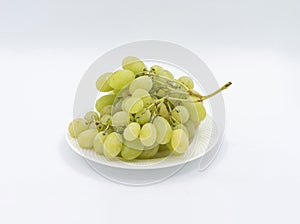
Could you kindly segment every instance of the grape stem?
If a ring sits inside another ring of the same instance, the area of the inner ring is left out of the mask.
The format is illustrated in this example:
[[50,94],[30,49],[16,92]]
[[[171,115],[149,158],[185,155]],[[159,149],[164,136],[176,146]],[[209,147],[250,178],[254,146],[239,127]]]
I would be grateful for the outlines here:
[[191,95],[199,98],[198,102],[201,102],[214,96],[220,92],[228,88],[232,83],[233,82],[229,82],[227,83],[220,88],[214,92],[205,96],[203,96],[197,93],[193,92],[190,90],[188,90],[189,94]]

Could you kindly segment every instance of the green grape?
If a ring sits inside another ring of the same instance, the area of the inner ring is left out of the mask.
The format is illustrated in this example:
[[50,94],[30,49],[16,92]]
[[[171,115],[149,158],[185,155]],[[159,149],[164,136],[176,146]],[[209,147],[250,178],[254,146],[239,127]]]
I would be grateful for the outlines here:
[[165,77],[169,79],[174,79],[174,77],[170,71],[166,70],[164,70],[160,71],[159,73],[156,73],[160,76]]
[[182,83],[187,87],[190,89],[193,89],[194,87],[194,83],[193,81],[190,77],[184,76],[181,77],[177,80]]
[[138,150],[143,150],[145,147],[142,143],[139,138],[136,138],[136,139],[132,141],[128,141],[126,140],[124,141],[124,145],[125,145],[130,148]]
[[91,122],[88,129],[97,129],[97,127],[95,122]]
[[93,145],[94,149],[97,154],[103,155],[103,149],[104,145],[103,145],[106,138],[108,134],[106,132],[102,131],[103,132],[98,133],[95,137],[93,141]]
[[183,106],[177,106],[172,110],[171,114],[173,118],[177,121],[181,123],[186,123],[184,122],[188,121],[189,117],[189,111]]
[[90,111],[86,113],[84,117],[84,119],[91,123],[91,122],[96,121],[100,120],[99,119],[99,116],[97,112],[91,111]]
[[102,124],[107,125],[111,125],[112,123],[112,116],[110,114],[106,114],[102,116],[100,120]]
[[125,108],[126,102],[130,97],[126,97],[122,100],[121,101],[121,110],[125,110],[123,111],[127,110],[125,109],[126,107]]
[[143,89],[149,92],[152,88],[153,82],[152,84],[152,79],[148,76],[142,76],[140,77],[139,77],[132,81],[132,82],[129,87],[129,91],[132,95],[135,91],[135,90],[139,89]]
[[186,126],[182,124],[177,124],[173,125],[173,130],[181,129],[185,132],[188,137],[189,137],[189,132]]
[[122,147],[122,136],[119,134],[115,132],[113,132],[109,134],[104,141],[103,148],[103,152],[105,156],[105,157],[109,158],[113,158],[117,156],[121,151]]
[[134,74],[140,73],[147,69],[145,65],[141,60],[137,58],[132,56],[125,57],[122,63],[122,67],[125,69],[131,70]]
[[[182,102],[183,106],[188,110],[189,114],[189,119],[196,123],[198,123],[203,120],[206,116],[206,111],[202,103],[203,102],[195,102],[197,103],[189,102]],[[191,100],[196,99],[191,97]]]
[[99,113],[100,113],[100,116],[102,116],[106,114],[111,114],[112,112],[112,110],[113,106],[111,105],[107,105],[106,107],[105,105]]
[[193,121],[189,120],[184,124],[184,125],[188,131],[189,135],[188,135],[190,139],[194,137],[195,133],[195,128],[196,130],[195,123]]
[[142,125],[150,121],[151,117],[151,111],[150,113],[149,109],[143,109],[143,110],[135,115],[135,121],[139,123],[141,125]]
[[141,99],[145,97],[151,97],[149,93],[144,89],[136,89],[132,94],[133,97],[141,98]]
[[154,99],[150,96],[146,97],[143,97],[142,100],[144,104],[144,107],[149,107],[152,103],[153,105]]
[[108,94],[110,95],[105,95],[101,97],[96,101],[96,105],[95,106],[97,111],[101,114],[101,110],[106,106],[111,105],[113,104],[116,97],[116,95],[114,94]]
[[80,133],[88,129],[89,129],[89,122],[84,119],[80,118],[74,120],[69,124],[68,129],[68,130],[70,134],[73,138],[77,138]]
[[118,111],[120,112],[116,112],[112,117],[112,125],[115,126],[125,126],[129,124],[129,114],[125,111]]
[[169,147],[171,147],[171,150],[176,152],[177,153],[181,154],[186,152],[188,150],[189,142],[188,136],[186,134],[184,130],[180,129],[177,129],[173,131],[172,136],[171,143],[170,141]]
[[89,129],[84,131],[79,134],[77,139],[78,143],[81,148],[90,149],[94,148],[93,147],[93,141],[95,137],[98,133],[99,132],[95,129]]
[[128,141],[132,141],[136,139],[137,138],[138,138],[140,131],[140,125],[138,123],[134,122],[132,123],[130,123],[125,129],[123,135],[124,139]]
[[121,156],[126,160],[132,160],[136,158],[143,152],[142,150],[138,150],[131,148],[130,148],[125,145],[123,145],[121,153]]
[[157,133],[157,135],[156,142],[160,144],[165,144],[169,142],[171,138],[172,134],[172,129],[170,125],[166,119],[162,117],[158,116],[153,120],[153,125],[155,126]]
[[155,126],[151,123],[147,123],[143,125],[140,131],[140,135],[139,137],[141,141],[144,146],[150,146],[154,144],[156,140],[157,136],[157,132]]
[[122,105],[124,108],[124,110],[131,114],[134,114],[139,112],[143,110],[144,106],[144,105],[143,101],[139,98],[131,96],[132,97],[128,97],[128,98]]
[[158,74],[164,70],[161,66],[155,65],[153,65],[150,69],[150,71],[155,72],[153,73]]
[[159,115],[167,120],[169,120],[170,116],[169,112],[166,105],[164,104],[166,103],[162,103],[160,106],[158,111],[160,112],[158,113]]
[[140,154],[138,158],[141,159],[148,159],[152,158],[157,154],[159,147],[159,145],[155,146],[154,148],[146,150],[143,150],[141,154]]
[[106,127],[105,125],[100,122],[97,122],[96,120],[95,124],[96,128],[99,132],[104,130]]
[[103,74],[97,79],[96,84],[96,88],[101,92],[108,92],[114,89],[109,85],[110,81],[110,78],[112,74],[110,71],[109,73],[105,73]]
[[113,89],[120,90],[126,86],[130,83],[135,79],[135,76],[133,72],[129,70],[120,70],[113,73],[110,79],[110,85]]

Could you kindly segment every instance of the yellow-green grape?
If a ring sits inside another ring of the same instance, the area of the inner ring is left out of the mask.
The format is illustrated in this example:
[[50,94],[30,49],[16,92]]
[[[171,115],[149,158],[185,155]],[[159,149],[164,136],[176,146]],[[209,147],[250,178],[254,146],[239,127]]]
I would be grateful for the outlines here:
[[144,106],[144,105],[143,101],[139,98],[131,96],[132,97],[129,97],[125,100],[124,101],[122,104],[122,108],[129,113],[134,114],[139,112],[143,110]]
[[106,114],[102,116],[100,120],[102,124],[107,125],[111,125],[112,123],[112,116],[110,114]]
[[68,130],[70,134],[73,138],[77,138],[80,133],[88,129],[89,129],[89,122],[84,119],[80,118],[74,120],[69,124],[68,129]]
[[149,107],[152,103],[153,105],[154,99],[150,96],[146,97],[143,97],[142,100],[144,104],[144,107]]
[[94,148],[93,147],[93,141],[95,137],[98,133],[99,132],[95,129],[89,129],[80,133],[77,139],[78,143],[81,148],[90,149]]
[[127,110],[125,109],[126,101],[131,97],[126,97],[122,100],[121,101],[121,110],[125,110],[123,111]]
[[96,84],[96,88],[101,92],[108,92],[114,89],[109,85],[110,81],[110,78],[112,74],[110,71],[109,73],[105,73],[103,74],[97,79]]
[[155,126],[151,123],[147,123],[143,125],[140,131],[140,135],[139,138],[144,146],[150,146],[154,144],[156,140],[157,136],[157,132]]
[[115,94],[108,94],[110,95],[105,95],[101,97],[96,101],[96,105],[95,106],[97,111],[101,114],[101,110],[106,106],[111,105],[113,104],[116,96]]
[[140,132],[140,128],[141,129],[139,124],[135,122],[133,122],[129,124],[125,129],[123,135],[124,139],[128,141],[132,141],[136,139],[137,138],[138,138]]
[[160,76],[165,77],[169,79],[174,79],[174,77],[171,72],[167,70],[162,70],[164,71],[160,71],[159,73],[156,73]]
[[180,129],[175,129],[172,134],[172,138],[170,144],[171,147],[173,151],[180,154],[184,153],[188,150],[189,142],[188,136],[186,134],[184,130]]
[[158,116],[153,120],[153,124],[155,127],[157,132],[157,136],[156,141],[158,144],[165,144],[169,142],[171,138],[172,134],[172,129],[170,125],[166,119],[162,117]]
[[91,122],[88,129],[97,129],[96,122]]
[[142,99],[144,97],[150,97],[150,94],[144,89],[136,89],[132,94],[133,97],[141,98]]
[[111,114],[112,112],[112,105],[108,105],[104,107],[103,107],[101,111],[99,112],[100,114],[100,116],[102,116],[106,114]]
[[126,86],[130,83],[135,79],[135,76],[133,72],[129,70],[120,70],[113,73],[110,78],[110,85],[113,89],[120,90]]
[[151,115],[151,111],[150,113],[149,109],[143,109],[143,110],[135,115],[135,121],[139,123],[141,125],[142,125],[150,121]]
[[159,147],[159,145],[155,146],[154,148],[146,150],[143,150],[141,154],[140,154],[138,158],[141,159],[148,159],[152,158],[157,154]]
[[181,77],[177,80],[182,83],[187,87],[190,89],[193,89],[194,87],[194,83],[193,81],[190,77],[184,76]]
[[131,148],[130,148],[125,145],[123,145],[121,153],[122,158],[124,158],[126,160],[132,160],[136,158],[143,152],[142,150],[138,150]]
[[129,116],[128,112],[124,111],[118,111],[120,112],[116,112],[112,117],[112,125],[115,126],[125,126],[129,124]]
[[86,113],[84,117],[84,119],[91,123],[91,122],[96,121],[100,120],[99,119],[99,116],[97,112],[91,111],[90,111]]
[[173,118],[177,121],[181,123],[186,123],[184,122],[188,121],[189,117],[189,111],[183,106],[177,106],[172,110],[171,114]]
[[162,103],[159,108],[159,115],[164,118],[168,120],[169,120],[170,116],[169,112],[166,105],[163,103]]
[[173,126],[173,130],[181,129],[185,132],[188,137],[189,137],[189,132],[186,126],[182,124],[176,124]]
[[132,148],[138,150],[143,150],[145,147],[142,143],[139,138],[136,138],[136,139],[132,141],[128,141],[126,140],[124,141],[124,145],[125,145],[130,148]]
[[103,132],[98,133],[95,137],[93,141],[93,147],[96,153],[102,155],[103,155],[103,149],[104,145],[103,145],[106,138],[108,134],[106,132],[102,131]]
[[124,59],[122,63],[122,67],[125,69],[131,70],[132,72],[136,74],[139,73],[143,72],[146,68],[147,69],[145,65],[141,60],[137,58],[132,56],[129,56],[125,58]]
[[[198,123],[203,120],[206,116],[206,111],[202,103],[203,102],[195,102],[197,103],[189,102],[182,102],[183,106],[188,110],[189,114],[189,119],[196,123]],[[191,97],[191,100],[193,100],[196,98]]]
[[150,71],[155,72],[153,73],[158,74],[164,70],[161,66],[155,65],[153,65],[150,69]]
[[189,137],[190,139],[194,137],[195,133],[195,128],[196,130],[195,123],[193,121],[189,120],[184,124],[184,125],[188,131],[189,135]]
[[105,125],[100,122],[95,122],[95,124],[96,128],[99,132],[104,130],[106,127]]
[[122,148],[122,136],[119,134],[115,132],[113,132],[108,135],[104,141],[103,147],[103,151],[104,155],[108,158],[113,158],[117,156],[120,152]]
[[133,94],[135,90],[139,89],[143,89],[149,92],[152,88],[153,82],[152,84],[152,79],[148,76],[142,76],[140,77],[139,77],[132,81],[132,82],[129,87],[129,91],[132,95]]

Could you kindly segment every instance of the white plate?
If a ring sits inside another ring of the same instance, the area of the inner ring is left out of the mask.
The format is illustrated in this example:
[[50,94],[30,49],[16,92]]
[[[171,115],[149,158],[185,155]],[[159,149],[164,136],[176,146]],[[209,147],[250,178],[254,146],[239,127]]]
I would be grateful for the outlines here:
[[76,139],[72,138],[68,132],[67,133],[66,137],[69,144],[72,149],[81,156],[87,159],[100,164],[118,168],[131,169],[154,169],[170,167],[184,164],[191,161],[201,157],[211,149],[216,143],[219,137],[216,124],[210,116],[207,116],[201,124],[196,132],[187,152],[181,155],[170,155],[164,158],[141,160],[126,161],[119,159],[109,160],[102,155],[97,154],[94,150],[90,150],[81,148],[78,144]]

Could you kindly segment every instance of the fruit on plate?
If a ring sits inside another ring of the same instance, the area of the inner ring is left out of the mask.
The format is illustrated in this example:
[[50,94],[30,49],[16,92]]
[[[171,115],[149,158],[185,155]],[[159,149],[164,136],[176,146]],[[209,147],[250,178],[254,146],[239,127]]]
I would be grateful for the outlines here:
[[95,111],[88,111],[83,118],[76,118],[69,125],[68,130],[71,137],[76,138],[80,147],[85,149],[94,150],[96,153],[109,159],[121,158],[125,160],[162,158],[171,155],[177,155],[184,154],[188,149],[198,127],[206,116],[206,112],[203,102],[207,99],[217,94],[231,85],[231,81],[216,91],[208,95],[204,96],[194,89],[195,85],[193,80],[187,76],[181,76],[177,78],[169,71],[158,65],[154,65],[148,70],[145,63],[136,57],[128,56],[122,62],[122,70],[104,73],[96,80],[96,87],[100,92],[105,93],[95,102]]

